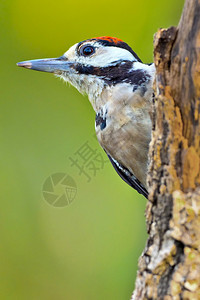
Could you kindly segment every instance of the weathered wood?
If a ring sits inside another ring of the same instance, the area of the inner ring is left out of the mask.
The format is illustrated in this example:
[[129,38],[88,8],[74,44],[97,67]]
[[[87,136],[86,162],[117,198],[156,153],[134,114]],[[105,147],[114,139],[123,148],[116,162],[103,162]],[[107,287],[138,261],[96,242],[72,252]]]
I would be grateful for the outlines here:
[[149,154],[150,158],[150,165],[148,179],[150,193],[146,211],[146,217],[149,236],[146,247],[140,259],[135,290],[131,299],[200,299],[200,0],[186,0],[182,16],[177,28],[173,27],[159,30],[155,37],[154,46],[154,59],[156,68],[154,112],[153,117],[153,131]]

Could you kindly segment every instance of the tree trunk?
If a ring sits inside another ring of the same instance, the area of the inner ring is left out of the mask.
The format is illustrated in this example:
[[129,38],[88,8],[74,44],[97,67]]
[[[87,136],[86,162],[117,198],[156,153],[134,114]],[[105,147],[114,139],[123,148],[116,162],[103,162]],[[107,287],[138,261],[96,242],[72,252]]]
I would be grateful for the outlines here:
[[154,113],[153,114],[153,131],[149,154],[150,162],[148,181],[150,193],[146,211],[146,217],[149,236],[146,247],[139,261],[139,268],[137,276],[135,290],[131,299],[162,299],[166,300],[175,299],[200,299],[200,0],[186,0],[182,16],[177,28],[173,27],[159,30],[155,37],[154,46],[154,59],[156,68]]

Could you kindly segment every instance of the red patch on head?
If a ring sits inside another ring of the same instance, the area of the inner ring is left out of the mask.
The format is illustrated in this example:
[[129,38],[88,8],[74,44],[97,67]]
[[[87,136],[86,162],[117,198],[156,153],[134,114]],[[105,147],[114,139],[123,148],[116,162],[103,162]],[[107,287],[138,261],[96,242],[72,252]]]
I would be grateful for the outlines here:
[[120,42],[124,42],[122,40],[115,37],[105,36],[101,36],[103,37],[97,37],[93,39],[100,40],[105,40],[115,44],[118,44]]

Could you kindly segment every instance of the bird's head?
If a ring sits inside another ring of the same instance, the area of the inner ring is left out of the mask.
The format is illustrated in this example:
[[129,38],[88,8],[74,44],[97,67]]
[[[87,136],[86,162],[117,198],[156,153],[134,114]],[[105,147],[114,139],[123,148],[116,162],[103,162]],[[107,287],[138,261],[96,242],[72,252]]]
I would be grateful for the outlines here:
[[141,61],[134,51],[126,43],[119,39],[105,36],[107,37],[101,37],[89,39],[76,44],[72,47],[60,57],[56,58],[31,60],[18,63],[18,66],[40,71],[53,73],[58,76],[69,82],[74,86],[82,93],[87,93],[91,102],[95,101],[95,98],[98,98],[102,92],[104,88],[114,86],[119,83],[123,82],[127,82],[129,76],[127,76],[132,70],[134,62],[141,62]]

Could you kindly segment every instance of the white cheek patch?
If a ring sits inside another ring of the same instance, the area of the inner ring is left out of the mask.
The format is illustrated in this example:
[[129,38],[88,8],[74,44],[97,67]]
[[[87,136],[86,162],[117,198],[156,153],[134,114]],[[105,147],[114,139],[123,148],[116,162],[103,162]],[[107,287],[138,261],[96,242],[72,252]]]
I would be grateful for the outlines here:
[[91,65],[95,67],[105,67],[111,65],[116,62],[120,60],[137,61],[137,60],[128,50],[121,48],[113,46],[99,46],[99,44],[95,43],[91,43],[89,44],[93,44],[94,48],[96,45],[96,51],[93,55],[86,57],[77,55],[76,50],[78,43],[73,46],[64,54],[68,59],[70,61],[76,62],[85,65]]
[[86,65],[91,65],[95,67],[105,67],[111,65],[115,62],[119,61],[120,60],[137,61],[135,57],[127,50],[122,48],[111,46],[105,46],[103,49],[102,47],[97,49],[95,54],[89,57],[80,56],[76,61],[79,63]]
[[155,65],[153,63],[150,65],[144,64],[140,62],[136,62],[133,64],[133,68],[129,70],[131,71],[130,72],[133,70],[143,70],[153,74],[155,73]]

